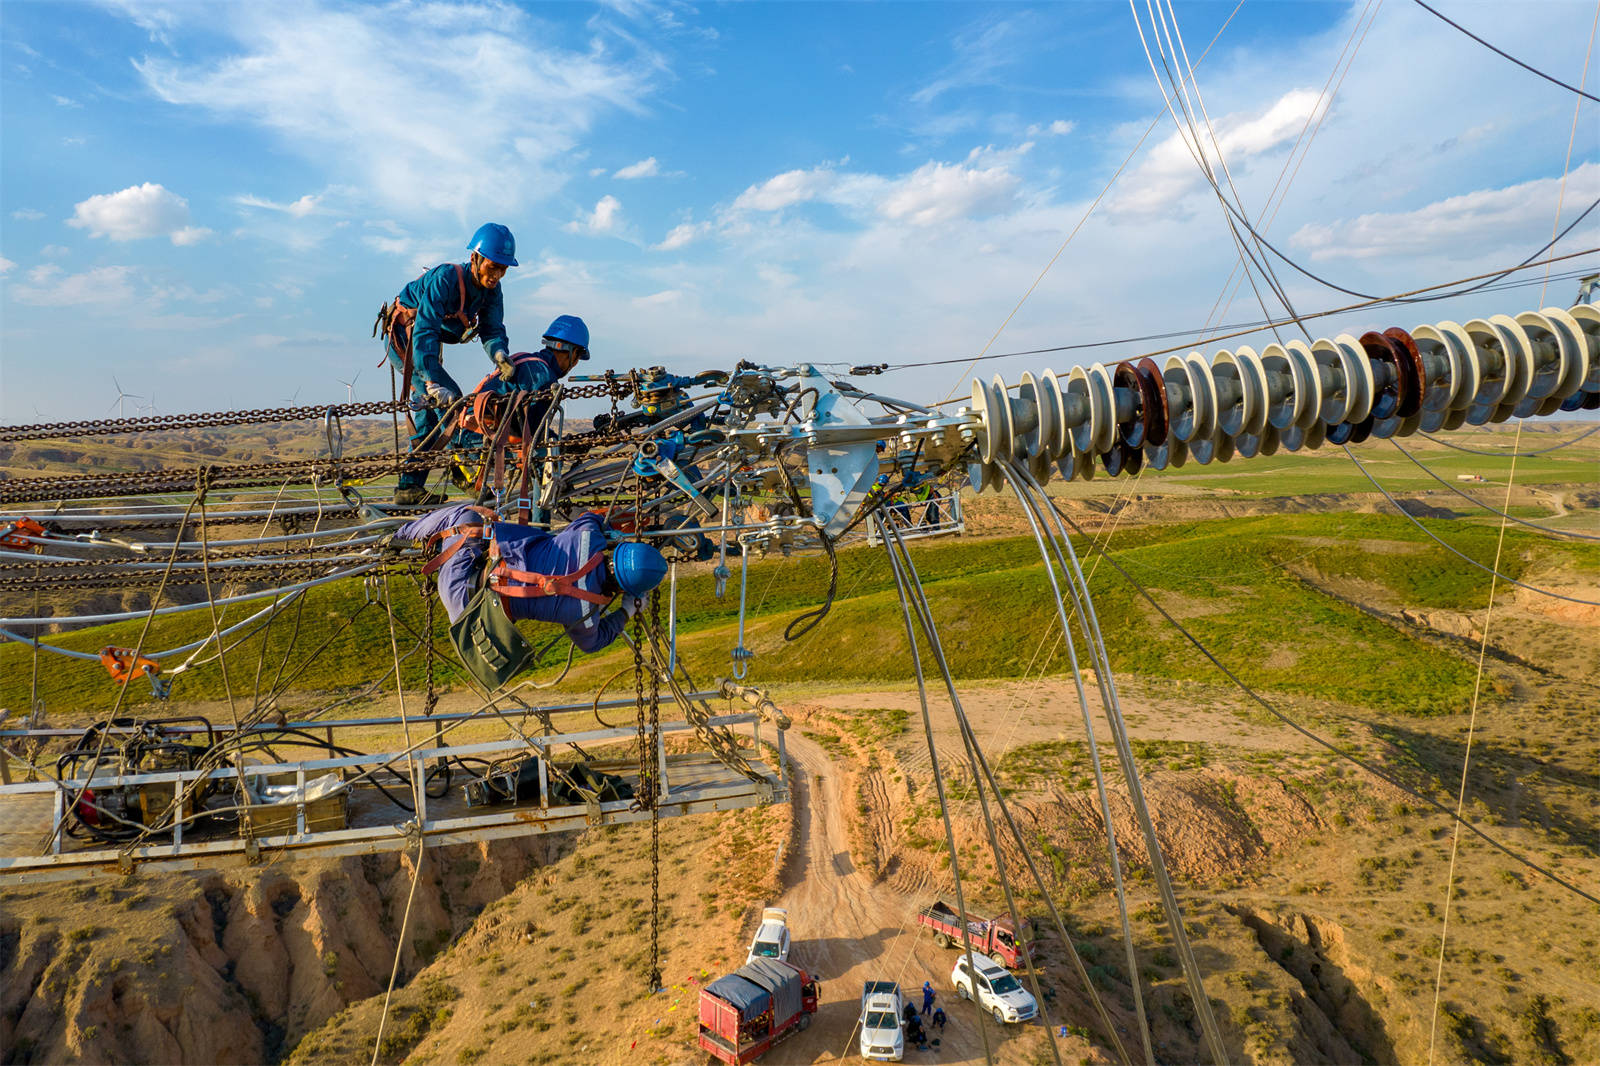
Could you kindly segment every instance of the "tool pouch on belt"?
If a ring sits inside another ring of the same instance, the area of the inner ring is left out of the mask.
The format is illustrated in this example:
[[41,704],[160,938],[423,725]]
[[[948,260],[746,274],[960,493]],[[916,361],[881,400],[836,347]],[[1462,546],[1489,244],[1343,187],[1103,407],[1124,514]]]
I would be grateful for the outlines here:
[[492,589],[482,588],[477,592],[465,611],[450,625],[451,639],[468,671],[491,691],[510,681],[533,657],[534,649],[519,632],[505,611],[497,594]]

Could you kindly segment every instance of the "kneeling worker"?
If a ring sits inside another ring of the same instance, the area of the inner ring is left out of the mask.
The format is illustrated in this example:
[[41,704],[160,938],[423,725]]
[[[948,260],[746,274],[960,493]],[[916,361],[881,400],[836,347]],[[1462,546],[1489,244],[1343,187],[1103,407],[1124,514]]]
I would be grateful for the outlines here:
[[[513,626],[515,620],[530,619],[560,624],[578,649],[591,654],[614,642],[642,599],[662,581],[669,567],[656,547],[632,540],[608,545],[609,528],[598,513],[588,511],[556,534],[526,525],[498,522],[493,511],[464,504],[438,509],[399,528],[393,539],[417,543],[438,553],[424,568],[424,574],[437,574],[439,596],[451,620],[451,638],[469,671],[492,691],[529,664],[534,649]],[[622,597],[621,609],[600,613],[618,594]]]

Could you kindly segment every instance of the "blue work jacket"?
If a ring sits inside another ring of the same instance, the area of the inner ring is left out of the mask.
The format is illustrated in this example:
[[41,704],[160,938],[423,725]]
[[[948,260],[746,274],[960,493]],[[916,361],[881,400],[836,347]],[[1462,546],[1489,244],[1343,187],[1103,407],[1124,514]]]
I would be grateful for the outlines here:
[[[493,523],[493,534],[505,562],[514,569],[549,575],[567,575],[580,569],[596,553],[606,548],[606,527],[599,515],[587,512],[557,533],[511,523]],[[587,653],[598,651],[616,640],[627,619],[621,609],[602,614],[605,606],[569,596],[509,597],[510,616],[515,620],[530,619],[563,625],[576,647]],[[436,572],[440,599],[453,623],[465,609],[481,586],[483,561],[488,548],[488,539],[471,537]],[[422,542],[438,532],[454,527],[482,524],[482,518],[466,504],[438,509],[403,526],[395,533],[395,539]],[[602,564],[578,580],[577,586],[587,592],[602,593],[607,564]],[[438,545],[442,552],[466,534],[457,534]]]
[[[462,304],[455,264],[446,263],[432,268],[405,286],[397,297],[398,302],[417,311],[411,334],[413,361],[428,381],[436,381],[436,371],[442,370],[441,343],[461,343],[466,327],[456,316]],[[479,338],[492,363],[496,352],[507,353],[509,349],[505,327],[502,288],[484,289],[474,280],[469,264],[460,264],[465,295],[465,313],[469,319],[476,317]]]

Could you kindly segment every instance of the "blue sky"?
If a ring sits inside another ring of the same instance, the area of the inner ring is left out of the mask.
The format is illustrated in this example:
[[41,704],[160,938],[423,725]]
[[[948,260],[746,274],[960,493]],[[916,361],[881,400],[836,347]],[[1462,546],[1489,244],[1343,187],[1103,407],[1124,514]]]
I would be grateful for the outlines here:
[[[512,347],[534,348],[543,325],[560,312],[588,319],[598,368],[664,364],[684,371],[756,362],[904,363],[1112,339],[1261,317],[1250,291],[1228,284],[1237,257],[1217,203],[1166,116],[1015,315],[1011,314],[1164,105],[1127,4],[1019,4],[339,3],[8,3],[0,16],[0,421],[101,417],[124,389],[164,413],[342,400],[353,375],[358,400],[390,395],[370,328],[375,309],[425,266],[462,257],[466,235],[489,218],[512,226],[523,265],[506,279]],[[1600,194],[1600,121],[1576,97],[1494,56],[1410,3],[1250,3],[1243,4],[1197,72],[1198,85],[1242,200],[1284,251],[1351,289],[1396,292],[1510,264],[1546,241]],[[1515,55],[1573,84],[1582,78],[1596,8],[1588,3],[1491,4],[1447,2],[1443,10]],[[1535,287],[1324,321],[1323,333],[1540,307]],[[889,374],[883,391],[933,401],[962,386],[959,364]],[[1232,3],[1176,3],[1176,17],[1192,60],[1231,15]],[[986,362],[1004,375],[1129,354],[1128,347]],[[1338,306],[1349,299],[1283,273],[1300,310]],[[477,345],[447,349],[447,365],[466,383],[488,366]],[[1596,213],[1561,248],[1600,245]],[[1573,283],[1559,281],[1541,303],[1570,303]]]

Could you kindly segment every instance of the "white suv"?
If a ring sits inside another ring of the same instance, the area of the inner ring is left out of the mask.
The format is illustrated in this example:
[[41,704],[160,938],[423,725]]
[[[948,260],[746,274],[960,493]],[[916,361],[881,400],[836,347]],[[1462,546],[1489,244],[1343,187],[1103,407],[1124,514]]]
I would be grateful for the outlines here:
[[758,958],[771,958],[786,962],[790,950],[791,940],[787,922],[787,909],[769,906],[763,910],[761,923],[756,933],[747,955],[747,964]]
[[[973,958],[976,968],[976,999],[981,1009],[990,1012],[998,1023],[1029,1021],[1037,1015],[1037,1003],[1010,972],[987,957],[975,954]],[[968,972],[966,955],[962,954],[956,962],[951,975],[952,984],[963,999],[974,999],[974,977]]]

